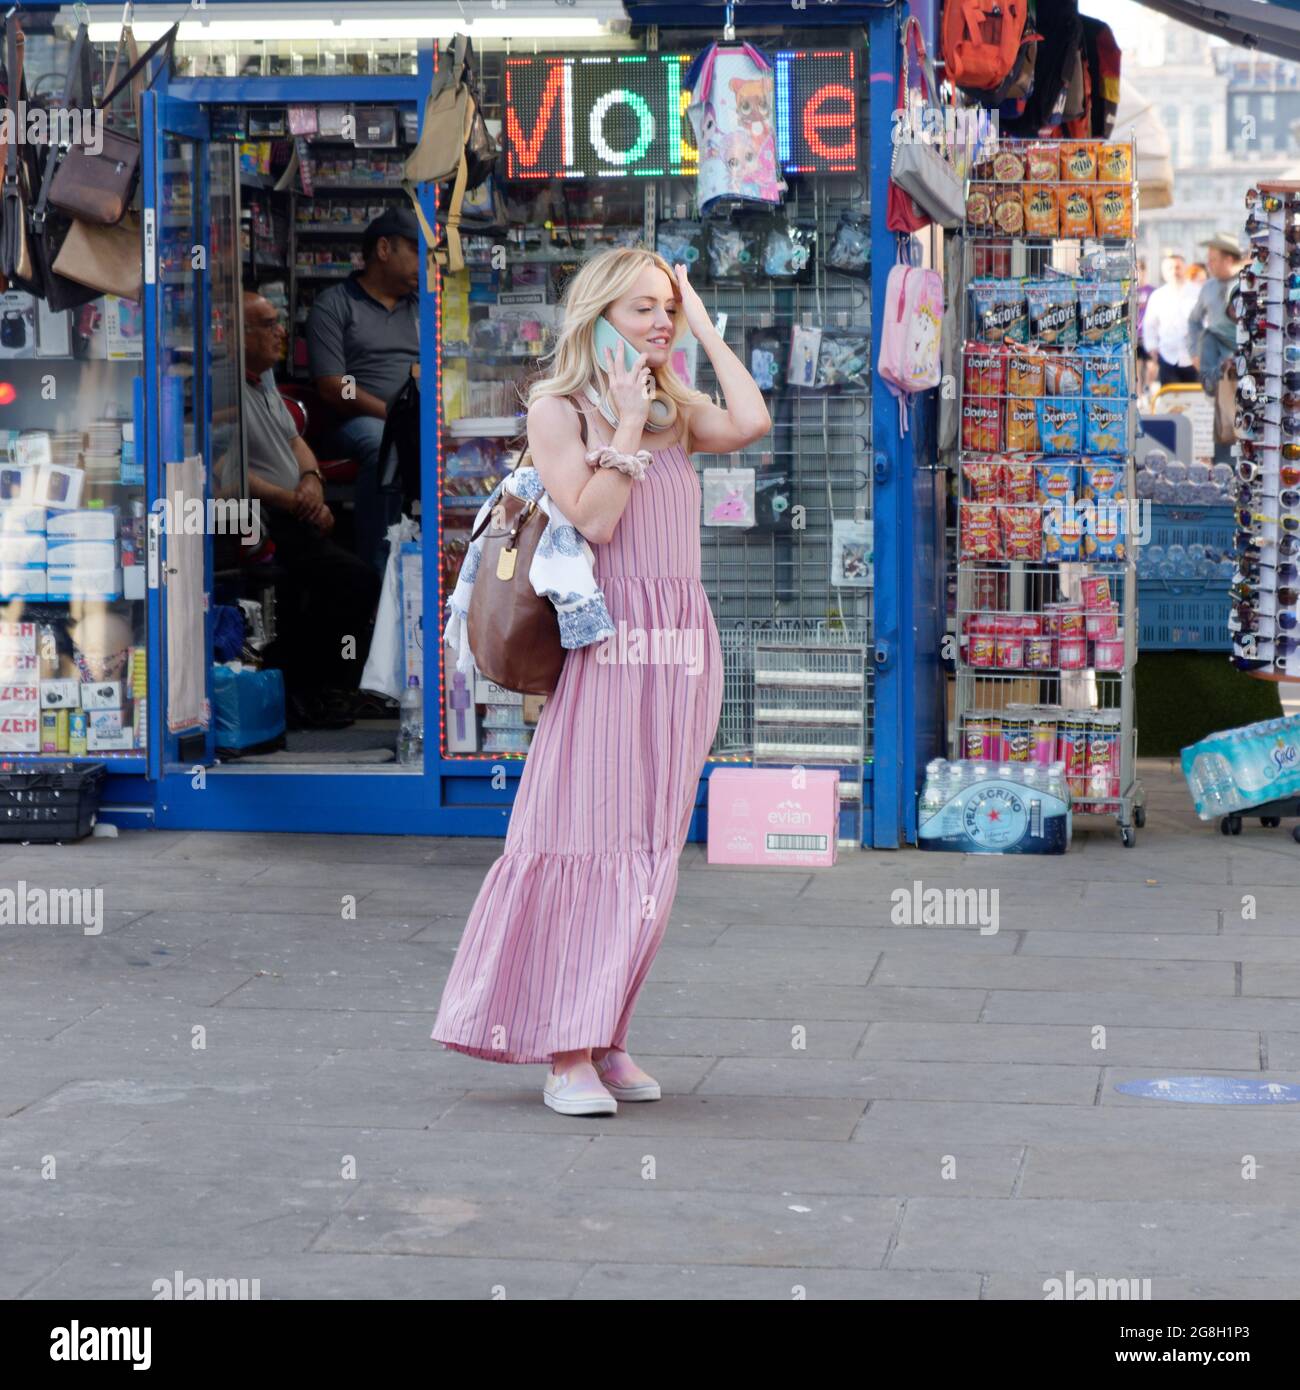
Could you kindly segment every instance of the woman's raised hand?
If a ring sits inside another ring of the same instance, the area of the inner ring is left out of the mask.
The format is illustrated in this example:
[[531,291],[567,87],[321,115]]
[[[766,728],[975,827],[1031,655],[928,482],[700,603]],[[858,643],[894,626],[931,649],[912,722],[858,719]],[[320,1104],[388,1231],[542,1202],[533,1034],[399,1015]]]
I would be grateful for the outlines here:
[[621,423],[645,421],[648,416],[650,402],[654,394],[654,379],[649,367],[646,353],[638,354],[630,368],[626,370],[611,350],[605,349],[605,369],[609,377],[609,398],[611,406]]

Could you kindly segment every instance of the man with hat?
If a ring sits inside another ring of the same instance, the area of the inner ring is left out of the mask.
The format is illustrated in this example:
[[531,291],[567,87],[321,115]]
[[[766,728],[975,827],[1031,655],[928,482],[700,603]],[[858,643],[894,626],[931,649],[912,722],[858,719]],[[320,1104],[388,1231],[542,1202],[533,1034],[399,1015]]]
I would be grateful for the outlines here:
[[1207,393],[1214,394],[1223,363],[1235,351],[1235,327],[1227,313],[1227,302],[1231,284],[1242,268],[1244,257],[1238,238],[1232,232],[1220,231],[1199,244],[1207,248],[1206,265],[1209,273],[1189,317],[1189,342],[1198,365],[1201,382]]
[[[1232,287],[1243,266],[1245,258],[1237,236],[1231,232],[1220,231],[1200,244],[1207,248],[1206,263],[1209,275],[1189,316],[1189,341],[1198,369],[1201,384],[1208,395],[1216,398],[1224,369],[1234,354],[1236,341],[1235,324],[1228,314],[1228,302]],[[1215,462],[1228,461],[1231,455],[1229,445],[1216,438]]]
[[361,248],[365,267],[321,294],[312,307],[307,326],[309,371],[324,402],[342,418],[331,444],[340,454],[356,458],[361,466],[355,491],[357,555],[382,573],[385,564],[387,527],[396,520],[401,499],[380,495],[380,447],[389,404],[406,382],[419,357],[419,283],[421,271],[418,224],[410,208],[392,207],[367,225]]

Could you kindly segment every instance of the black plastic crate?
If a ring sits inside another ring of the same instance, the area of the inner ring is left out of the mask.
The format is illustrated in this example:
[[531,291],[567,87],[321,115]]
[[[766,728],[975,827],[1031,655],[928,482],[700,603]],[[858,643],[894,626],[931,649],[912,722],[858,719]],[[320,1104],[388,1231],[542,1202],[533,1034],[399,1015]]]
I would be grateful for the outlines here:
[[0,761],[0,841],[73,842],[90,834],[95,823],[107,769],[104,763],[24,763]]

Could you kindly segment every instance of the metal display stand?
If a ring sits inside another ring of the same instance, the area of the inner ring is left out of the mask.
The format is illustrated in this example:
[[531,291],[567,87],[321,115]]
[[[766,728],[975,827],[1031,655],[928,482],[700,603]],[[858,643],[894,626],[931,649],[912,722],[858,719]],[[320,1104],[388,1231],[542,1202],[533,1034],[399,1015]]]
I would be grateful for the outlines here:
[[[1134,687],[1138,626],[1131,515],[1136,494],[1133,448],[1137,435],[1133,326],[1136,322],[1136,243],[1132,235],[1065,237],[1002,232],[993,224],[971,225],[962,226],[962,252],[956,709],[950,732],[952,755],[999,763],[1064,761],[1076,812],[1114,815],[1125,847],[1132,847],[1145,818],[1143,789],[1137,777]],[[1021,345],[1028,358],[1042,357],[1042,395],[1081,403],[1077,442],[1041,440],[1035,395],[1011,391],[1008,376],[998,391],[986,389],[991,378],[971,363],[991,346],[972,337],[971,281],[988,275],[1004,281],[1125,281],[1129,297],[1124,379],[1114,394],[1086,396],[1082,362],[1072,344],[1037,340]],[[1123,477],[1123,497],[1075,496],[1071,478],[1084,482],[1084,466],[1103,451],[1086,452],[1088,405],[1092,401],[1126,406],[1127,435],[1105,449]],[[1028,180],[1061,206],[1069,192],[1090,191],[1088,183]],[[1044,460],[1063,466],[1055,481],[1070,491],[1043,493],[1053,476],[1038,471]],[[1000,198],[1017,185],[982,180],[972,180]],[[1136,223],[1137,182],[1130,178],[1127,187]],[[1034,539],[1031,511],[1041,513],[1041,539]],[[1136,150],[1130,144],[1129,172],[1136,168]]]

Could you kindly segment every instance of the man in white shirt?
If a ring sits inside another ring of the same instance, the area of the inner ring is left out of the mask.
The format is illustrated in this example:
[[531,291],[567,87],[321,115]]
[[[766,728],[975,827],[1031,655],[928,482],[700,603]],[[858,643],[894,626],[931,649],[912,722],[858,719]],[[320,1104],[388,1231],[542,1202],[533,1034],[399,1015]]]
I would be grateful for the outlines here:
[[1158,380],[1160,385],[1175,383],[1198,383],[1199,379],[1189,341],[1188,320],[1199,296],[1200,286],[1188,278],[1184,257],[1170,253],[1165,262],[1165,283],[1154,291],[1147,302],[1142,329],[1142,347],[1158,361]]

